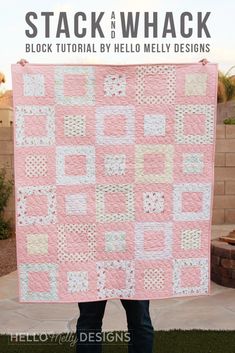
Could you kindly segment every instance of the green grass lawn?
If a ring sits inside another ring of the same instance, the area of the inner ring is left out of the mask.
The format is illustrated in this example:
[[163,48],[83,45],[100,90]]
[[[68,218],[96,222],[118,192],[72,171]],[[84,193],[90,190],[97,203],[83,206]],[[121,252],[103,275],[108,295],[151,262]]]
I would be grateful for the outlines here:
[[[159,353],[235,353],[235,331],[221,331],[190,330],[186,331],[180,330],[172,330],[168,331],[155,331],[154,352]],[[70,343],[72,341],[76,338],[75,334],[70,333],[70,342],[66,334],[57,335],[57,343],[53,342],[50,335],[46,336],[42,336],[42,340],[46,342],[32,342],[32,336],[28,335],[28,342],[17,342],[19,343],[12,342],[9,335],[0,335],[0,353],[60,353],[64,352],[69,353],[75,352],[75,346],[70,347]],[[103,346],[103,353],[127,353],[127,346],[123,344],[110,344],[105,343]],[[66,338],[68,342],[63,342]],[[35,339],[39,339],[37,335]],[[58,342],[60,338],[60,345]]]

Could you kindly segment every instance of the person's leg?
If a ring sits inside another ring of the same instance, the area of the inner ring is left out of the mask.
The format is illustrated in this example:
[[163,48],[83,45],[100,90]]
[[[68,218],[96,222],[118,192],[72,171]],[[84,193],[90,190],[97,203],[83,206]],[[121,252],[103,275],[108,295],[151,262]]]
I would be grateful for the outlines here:
[[[104,300],[103,301],[83,302],[77,304],[80,310],[80,315],[77,320],[76,333],[77,337],[76,352],[79,353],[101,353],[102,349],[102,340],[98,338],[95,342],[95,336],[98,331],[101,339],[102,326],[102,322],[105,310],[106,302],[108,301]],[[88,339],[90,335],[90,340]]]
[[131,336],[131,340],[128,346],[128,353],[152,353],[153,347],[153,343],[154,331],[151,320],[149,310],[149,300],[121,300],[123,306],[126,312],[128,330]]

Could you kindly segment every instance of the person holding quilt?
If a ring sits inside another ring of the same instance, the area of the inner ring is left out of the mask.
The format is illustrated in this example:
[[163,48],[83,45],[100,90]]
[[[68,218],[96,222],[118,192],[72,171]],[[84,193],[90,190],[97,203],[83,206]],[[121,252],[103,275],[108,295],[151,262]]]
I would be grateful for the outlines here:
[[[150,300],[133,300],[121,299],[122,305],[126,312],[127,324],[129,336],[128,343],[128,353],[153,353],[154,329],[151,320],[149,308]],[[77,322],[76,331],[77,340],[76,347],[76,353],[102,353],[102,324],[107,300],[99,300],[101,301],[79,302],[78,305],[80,312]],[[26,59],[21,59],[18,63],[23,66],[27,64]],[[200,62],[204,65],[209,61],[203,58]]]

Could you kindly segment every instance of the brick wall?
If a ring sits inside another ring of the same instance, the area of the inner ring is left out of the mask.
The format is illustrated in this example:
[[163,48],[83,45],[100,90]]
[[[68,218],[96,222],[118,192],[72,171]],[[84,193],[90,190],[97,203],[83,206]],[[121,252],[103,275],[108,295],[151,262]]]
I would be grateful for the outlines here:
[[231,117],[235,117],[235,101],[233,100],[234,101],[229,101],[225,103],[221,103],[217,104],[217,124],[223,124],[224,119]]
[[[213,208],[213,215],[212,224],[235,223],[235,126],[223,125],[217,125],[216,138],[215,171],[215,184]],[[6,168],[8,177],[12,177],[14,172],[13,147],[13,127],[0,127],[0,169],[3,165]],[[15,221],[14,192],[9,201],[8,207],[6,211],[6,217],[13,217],[13,224]]]
[[9,107],[1,107],[0,105],[0,128],[3,127],[9,127],[13,125],[13,109]]
[[[13,143],[13,128],[11,127],[0,127],[0,168],[5,167],[6,169],[6,174],[7,178],[14,178],[14,174]],[[11,218],[12,220],[12,224],[14,227],[15,223],[15,208],[14,193],[14,189],[13,192],[10,197],[9,201],[8,206],[5,212],[5,217],[7,218]]]
[[235,223],[235,125],[224,125],[220,124],[222,125],[217,125],[216,145],[215,164],[215,188],[214,192],[213,213],[213,224]]

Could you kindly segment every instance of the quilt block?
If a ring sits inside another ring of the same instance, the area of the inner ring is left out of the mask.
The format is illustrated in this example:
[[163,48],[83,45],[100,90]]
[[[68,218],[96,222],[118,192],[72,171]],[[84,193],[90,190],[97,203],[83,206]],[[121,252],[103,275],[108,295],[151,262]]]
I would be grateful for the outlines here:
[[213,195],[217,86],[217,64],[191,64],[93,65],[12,65],[14,109],[14,133],[17,258],[18,266],[19,294],[21,302],[70,302],[95,301],[114,298],[131,299],[156,299],[210,294],[210,244]]

